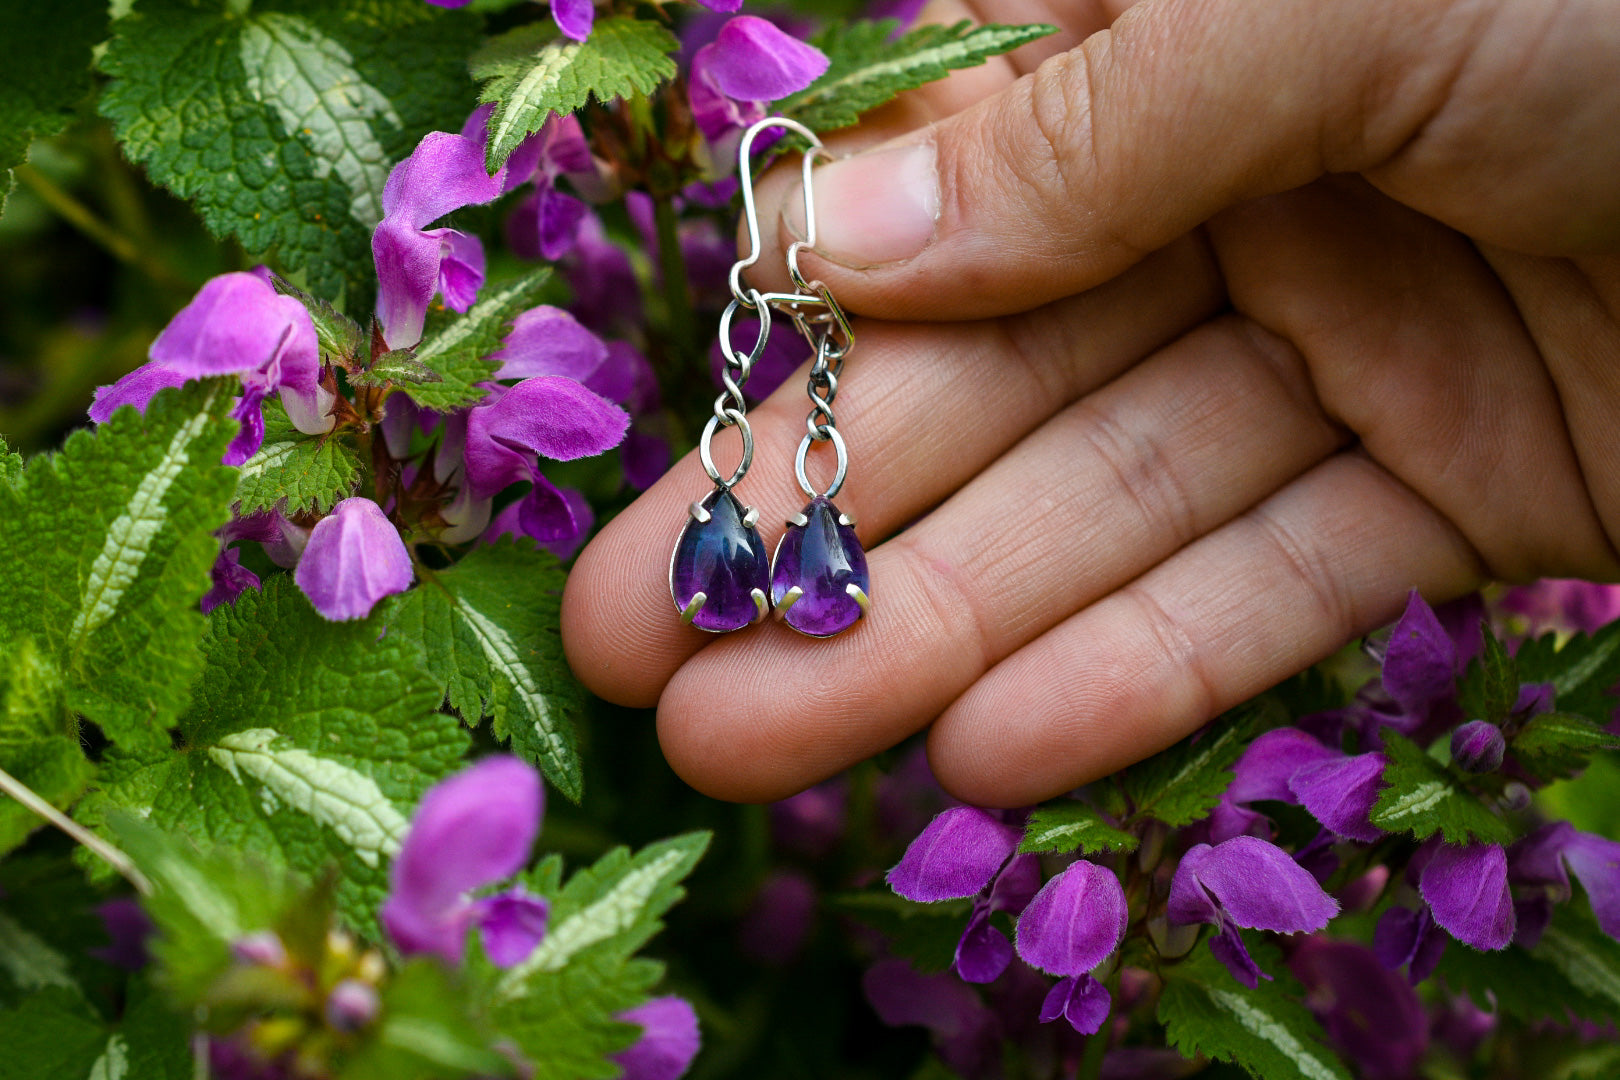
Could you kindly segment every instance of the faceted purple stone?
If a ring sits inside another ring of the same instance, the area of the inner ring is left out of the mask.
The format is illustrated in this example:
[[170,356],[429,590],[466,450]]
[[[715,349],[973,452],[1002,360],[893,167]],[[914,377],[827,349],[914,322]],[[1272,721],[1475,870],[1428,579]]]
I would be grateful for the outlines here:
[[691,517],[680,534],[672,559],[670,578],[672,595],[677,609],[683,612],[699,591],[707,597],[691,621],[694,626],[713,633],[738,630],[759,618],[761,611],[752,594],[757,588],[763,596],[769,588],[769,564],[762,539],[755,528],[743,523],[744,510],[731,491],[716,488],[700,504],[710,517],[703,523]]
[[[771,587],[772,601],[780,618],[794,629],[813,637],[833,636],[851,626],[863,616],[863,606],[849,590],[854,585],[869,598],[871,587],[865,553],[852,525],[839,524],[840,511],[825,497],[816,497],[802,510],[806,525],[790,525],[776,550]],[[797,600],[787,601],[787,594],[795,587],[802,591]]]

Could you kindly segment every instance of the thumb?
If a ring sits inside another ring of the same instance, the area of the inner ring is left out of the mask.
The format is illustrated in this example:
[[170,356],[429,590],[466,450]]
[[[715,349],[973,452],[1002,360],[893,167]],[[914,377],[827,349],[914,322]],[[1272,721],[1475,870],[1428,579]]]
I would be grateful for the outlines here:
[[[1143,0],[1102,31],[1001,92],[941,122],[816,169],[813,184],[819,237],[802,264],[854,311],[890,318],[973,318],[1024,310],[1100,283],[1235,202],[1300,186],[1327,172],[1363,171],[1399,198],[1492,240],[1489,216],[1517,174],[1507,161],[1494,173],[1478,145],[1487,130],[1496,153],[1546,154],[1549,136],[1583,96],[1592,97],[1606,48],[1582,74],[1561,73],[1542,23],[1581,21],[1549,14],[1552,4],[1361,3],[1314,0]],[[780,169],[765,179],[760,193],[766,250],[782,250],[804,234],[798,169]],[[1609,163],[1560,181],[1606,187],[1620,166],[1612,139],[1588,140]],[[1464,134],[1434,122],[1460,90],[1495,107],[1451,109],[1480,121]],[[1494,87],[1477,55],[1525,80],[1528,64],[1547,70],[1525,105],[1523,83]],[[1608,102],[1587,114],[1612,116],[1620,102],[1607,90]],[[1529,201],[1545,207],[1557,195],[1543,190]],[[1596,16],[1603,3],[1566,5]],[[1440,172],[1447,187],[1436,196],[1430,177]],[[1526,59],[1526,39],[1543,45]],[[1522,133],[1504,110],[1524,117]]]

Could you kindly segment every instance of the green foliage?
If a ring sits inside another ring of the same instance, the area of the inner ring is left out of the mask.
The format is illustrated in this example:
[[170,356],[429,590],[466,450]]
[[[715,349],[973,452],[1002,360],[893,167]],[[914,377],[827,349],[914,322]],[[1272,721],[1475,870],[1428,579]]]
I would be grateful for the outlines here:
[[1466,716],[1486,720],[1499,726],[1507,718],[1517,702],[1520,682],[1516,663],[1488,625],[1482,625],[1483,645],[1481,655],[1470,662],[1458,688],[1458,701]]
[[76,991],[60,987],[47,987],[24,999],[17,1007],[0,1012],[0,1080],[85,1080],[107,1049],[109,1036],[105,1026]]
[[27,996],[52,985],[77,992],[105,973],[103,964],[88,954],[87,948],[105,941],[105,929],[92,907],[101,899],[68,860],[48,854],[14,853],[0,863],[0,896],[5,900],[0,915],[0,1007],[14,1006]]
[[100,103],[129,157],[147,168],[153,180],[194,203],[209,229],[302,274],[314,292],[335,297],[348,282],[350,307],[364,307],[371,277],[369,236],[382,216],[381,194],[390,169],[430,130],[459,130],[470,91],[464,64],[476,38],[478,19],[439,11],[417,0],[355,0],[338,6],[323,0],[257,0],[250,6],[207,0],[138,0],[132,13],[116,21],[102,67],[113,77]]
[[292,425],[279,403],[265,403],[265,438],[260,450],[240,467],[237,477],[235,495],[237,512],[244,515],[278,508],[285,514],[324,513],[339,501],[355,493],[360,477],[360,463],[354,448],[344,439],[328,435],[308,436]]
[[108,809],[122,809],[157,826],[241,851],[315,876],[336,864],[338,912],[356,929],[374,933],[374,911],[386,895],[386,862],[397,851],[412,809],[426,787],[459,767],[468,739],[456,720],[437,711],[443,694],[423,670],[418,646],[397,634],[385,635],[382,618],[335,624],[320,618],[286,575],[279,575],[214,612],[205,646],[208,670],[179,726],[180,748],[108,761],[108,783],[87,799],[79,817],[96,823]]
[[25,161],[32,138],[54,135],[68,124],[74,106],[91,88],[90,66],[93,47],[106,37],[108,7],[105,0],[61,0],[46,7],[18,2],[0,5],[0,40],[6,43],[7,61],[0,69],[0,173],[0,212],[13,185],[11,170]]
[[1370,815],[1372,823],[1391,832],[1408,833],[1421,840],[1440,832],[1447,843],[1493,842],[1506,843],[1514,838],[1508,824],[1463,786],[1457,774],[1427,754],[1412,741],[1388,729],[1383,736],[1387,764],[1382,777],[1384,786]]
[[1539,777],[1569,776],[1585,766],[1593,753],[1599,750],[1620,748],[1620,738],[1584,717],[1560,713],[1550,713],[1532,718],[1513,738],[1511,744],[1513,754],[1523,765]]
[[25,467],[24,458],[9,449],[3,437],[0,437],[0,484],[10,484],[22,475]]
[[431,573],[418,588],[389,600],[386,619],[392,633],[425,649],[427,669],[455,709],[474,727],[485,716],[492,717],[494,734],[527,760],[535,763],[558,789],[576,803],[582,795],[582,778],[574,722],[583,705],[583,691],[566,665],[558,629],[561,591],[565,576],[554,557],[525,540],[504,539],[496,544],[479,546],[451,568]]
[[493,39],[470,60],[473,77],[485,82],[479,100],[497,105],[489,119],[486,163],[491,174],[501,167],[525,137],[539,130],[551,113],[566,114],[582,108],[592,99],[605,103],[617,98],[650,93],[657,85],[675,74],[676,66],[668,54],[679,48],[679,42],[668,29],[656,22],[625,17],[597,20],[587,41],[580,43],[561,37],[549,21],[528,23]]
[[530,877],[530,888],[552,900],[550,923],[546,937],[527,959],[498,976],[491,1008],[496,1027],[514,1041],[536,1066],[533,1080],[611,1080],[620,1070],[605,1057],[629,1047],[639,1030],[614,1018],[620,1013],[643,1002],[661,974],[661,965],[632,956],[661,926],[661,915],[684,894],[680,884],[708,846],[708,833],[687,833],[647,846],[633,856],[625,848],[616,848],[557,888],[557,862],[549,861]]
[[11,484],[0,486],[0,549],[8,554],[0,573],[0,635],[32,638],[40,671],[55,670],[66,687],[68,707],[98,723],[113,740],[137,746],[168,746],[167,732],[186,703],[188,687],[202,666],[198,645],[204,623],[196,602],[206,592],[218,542],[209,534],[227,521],[235,471],[217,464],[237,426],[226,415],[232,396],[218,381],[159,393],[143,416],[131,408],[121,409],[96,431],[76,431],[58,454],[37,456]]
[[415,359],[439,378],[434,381],[402,386],[401,391],[424,408],[445,411],[472,404],[486,396],[477,383],[493,378],[500,362],[485,359],[499,350],[515,316],[537,304],[540,291],[550,276],[550,268],[540,268],[507,282],[485,288],[481,299],[463,316],[431,312],[423,340],[414,350]]
[[950,70],[970,67],[1056,32],[1056,27],[1040,24],[1018,26],[988,25],[975,28],[968,20],[951,25],[925,25],[892,40],[896,19],[833,24],[811,40],[829,57],[829,69],[812,86],[779,102],[777,111],[820,133],[855,124],[861,115],[902,93],[946,76]]
[[1108,851],[1131,852],[1137,848],[1139,842],[1136,836],[1110,825],[1098,810],[1082,802],[1069,800],[1038,807],[1029,819],[1018,850],[1024,853],[1047,852],[1089,854]]
[[[0,640],[0,767],[57,809],[66,809],[85,789],[94,771],[79,745],[77,719],[67,707],[63,679],[49,657],[42,655],[30,636],[7,643]],[[31,810],[7,797],[0,802],[0,855],[11,850],[44,822]]]
[[365,330],[357,323],[340,312],[327,301],[304,292],[278,275],[273,275],[272,283],[277,292],[299,300],[311,317],[323,362],[349,367],[365,353],[368,342]]
[[1452,988],[1467,992],[1481,1008],[1499,1010],[1528,1022],[1567,1019],[1569,1014],[1597,1022],[1620,1021],[1620,945],[1602,932],[1587,914],[1565,904],[1556,909],[1551,922],[1533,951],[1515,945],[1498,952],[1481,952],[1449,943],[1437,972]]
[[1619,703],[1611,690],[1620,680],[1620,621],[1615,621],[1592,635],[1576,634],[1559,647],[1557,636],[1550,634],[1523,643],[1515,656],[1520,678],[1525,682],[1552,682],[1556,693],[1556,706],[1562,712],[1576,714],[1605,724]]
[[1149,817],[1174,827],[1185,826],[1209,814],[1233,778],[1232,767],[1256,733],[1282,721],[1283,716],[1276,702],[1263,697],[1220,716],[1205,729],[1126,770],[1121,778],[1135,817]]
[[468,1013],[469,991],[460,978],[435,959],[410,959],[385,985],[381,998],[381,1020],[373,1038],[368,1039],[338,1074],[339,1080],[449,1080],[462,1076],[492,1077],[513,1075],[512,1061],[491,1049],[492,1039],[488,1031]]
[[1235,980],[1205,947],[1199,947],[1185,962],[1163,969],[1166,981],[1156,1012],[1171,1045],[1189,1058],[1199,1055],[1234,1063],[1261,1080],[1349,1080],[1350,1074],[1338,1057],[1324,1044],[1320,1026],[1302,1002],[1302,989],[1288,974],[1278,949],[1250,938],[1250,951],[1263,970],[1275,975],[1274,981],[1263,980],[1252,991]]
[[849,916],[881,933],[889,952],[910,961],[913,967],[923,973],[944,971],[953,963],[956,949],[970,914],[971,900],[961,900],[921,903],[906,900],[886,888],[832,895],[825,901],[832,910]]

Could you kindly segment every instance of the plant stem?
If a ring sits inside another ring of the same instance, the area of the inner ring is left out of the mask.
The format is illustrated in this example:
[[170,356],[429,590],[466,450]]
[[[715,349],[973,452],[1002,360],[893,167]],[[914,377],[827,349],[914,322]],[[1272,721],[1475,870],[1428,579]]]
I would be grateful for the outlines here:
[[669,322],[670,335],[683,355],[694,346],[695,318],[684,257],[679,241],[678,224],[672,198],[666,196],[654,199],[655,222],[659,251],[660,269]]
[[191,287],[168,266],[150,256],[133,240],[110,226],[82,202],[52,181],[32,165],[23,164],[12,170],[16,178],[28,187],[60,217],[118,259],[136,268],[164,286],[186,290]]
[[39,796],[31,789],[4,770],[0,768],[0,790],[55,826],[104,860],[129,881],[142,895],[149,895],[152,891],[150,883],[127,855],[104,840],[85,829]]

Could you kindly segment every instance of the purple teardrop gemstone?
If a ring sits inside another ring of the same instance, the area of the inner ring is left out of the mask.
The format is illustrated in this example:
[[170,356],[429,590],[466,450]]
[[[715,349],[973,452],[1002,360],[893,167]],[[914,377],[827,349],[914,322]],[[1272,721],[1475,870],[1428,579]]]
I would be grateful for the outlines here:
[[[684,612],[700,591],[706,597],[690,621],[692,625],[710,632],[726,632],[740,629],[761,618],[765,593],[769,588],[769,565],[764,546],[756,528],[744,523],[744,510],[731,491],[716,488],[700,503],[709,520],[689,519],[678,540],[672,558],[670,577],[671,591],[677,610]],[[754,591],[759,590],[760,600],[754,599]]]
[[[863,616],[871,587],[865,553],[852,525],[840,524],[840,512],[827,498],[817,496],[803,509],[804,526],[791,524],[776,548],[770,593],[778,616],[792,628],[810,636],[829,637],[849,628]],[[790,591],[796,588],[801,592],[795,599],[789,599]]]

